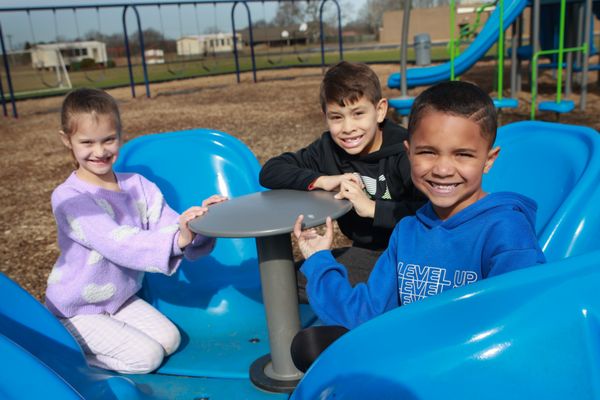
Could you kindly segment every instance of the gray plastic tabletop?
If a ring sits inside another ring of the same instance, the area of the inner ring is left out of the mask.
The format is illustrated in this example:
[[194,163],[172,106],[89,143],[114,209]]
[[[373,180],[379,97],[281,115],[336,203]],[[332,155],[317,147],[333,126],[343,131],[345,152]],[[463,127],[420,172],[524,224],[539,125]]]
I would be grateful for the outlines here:
[[335,219],[345,214],[352,208],[352,204],[346,200],[338,200],[333,197],[335,193],[323,191],[302,191],[282,189],[259,192],[234,198],[212,206],[207,214],[194,220],[189,223],[190,229],[194,232],[213,237],[259,237],[290,233],[298,215],[304,214],[304,226],[308,228],[323,224],[328,216]]

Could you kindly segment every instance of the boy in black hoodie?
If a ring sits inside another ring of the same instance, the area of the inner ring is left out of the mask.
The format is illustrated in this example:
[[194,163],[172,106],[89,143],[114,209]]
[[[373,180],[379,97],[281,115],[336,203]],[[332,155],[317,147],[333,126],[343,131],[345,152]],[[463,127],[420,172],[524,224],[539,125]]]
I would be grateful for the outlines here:
[[[260,172],[260,184],[270,189],[323,190],[337,192],[336,198],[350,200],[355,208],[337,221],[342,232],[353,241],[352,247],[334,250],[334,256],[348,268],[350,283],[365,281],[381,252],[386,248],[393,228],[402,217],[413,214],[427,200],[411,183],[409,162],[402,142],[408,139],[407,130],[386,119],[388,107],[387,99],[383,98],[378,77],[367,65],[342,61],[328,69],[321,84],[320,93],[320,102],[329,130],[308,146],[294,153],[284,153],[267,161]],[[304,281],[299,284],[301,300],[304,296]]]

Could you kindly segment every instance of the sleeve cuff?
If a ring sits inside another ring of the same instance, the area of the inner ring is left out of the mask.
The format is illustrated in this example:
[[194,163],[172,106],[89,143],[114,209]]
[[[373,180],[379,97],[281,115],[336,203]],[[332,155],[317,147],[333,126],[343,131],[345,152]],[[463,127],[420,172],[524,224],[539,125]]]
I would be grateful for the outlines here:
[[172,250],[172,255],[175,256],[179,256],[183,255],[183,251],[178,245],[178,240],[180,233],[181,232],[177,231],[174,236]]

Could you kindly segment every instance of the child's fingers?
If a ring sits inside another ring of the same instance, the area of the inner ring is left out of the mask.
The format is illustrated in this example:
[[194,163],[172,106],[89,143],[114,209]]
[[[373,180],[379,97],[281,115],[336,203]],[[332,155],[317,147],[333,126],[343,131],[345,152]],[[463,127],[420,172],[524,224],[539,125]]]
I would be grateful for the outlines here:
[[228,197],[219,194],[215,194],[206,199],[202,201],[202,206],[207,206],[222,202],[228,199],[226,198]]
[[328,239],[333,237],[333,225],[331,217],[328,216],[326,219],[326,226],[325,237]]
[[302,222],[304,217],[302,214],[298,216],[295,222],[293,230],[294,236],[298,239],[301,237],[302,233]]

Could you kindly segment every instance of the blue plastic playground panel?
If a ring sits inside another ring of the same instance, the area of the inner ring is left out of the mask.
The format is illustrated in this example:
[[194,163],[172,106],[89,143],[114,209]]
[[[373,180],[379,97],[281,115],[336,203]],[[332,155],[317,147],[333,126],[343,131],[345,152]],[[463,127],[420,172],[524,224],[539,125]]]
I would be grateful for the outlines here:
[[116,393],[122,394],[124,398],[135,400],[139,394],[134,384],[130,381],[98,369],[88,367],[80,347],[74,339],[57,319],[40,303],[27,292],[0,272],[0,355],[0,377],[0,398],[5,399],[43,398],[62,399],[79,398],[103,400],[113,398]]
[[[67,400],[74,399],[82,399],[82,397],[67,383],[51,369],[30,353],[4,336],[0,334],[0,352],[3,362],[0,363],[0,375],[5,383],[0,386],[0,398],[7,399],[59,398]],[[32,382],[32,377],[35,377],[35,382]],[[10,381],[10,385],[6,384]]]
[[542,111],[553,112],[563,114],[561,113],[566,113],[570,112],[575,108],[575,104],[573,100],[561,100],[560,102],[552,101],[544,101],[539,103],[538,106],[539,110]]
[[388,99],[388,103],[390,107],[394,109],[399,114],[404,116],[409,115],[412,106],[414,102],[414,97],[400,97],[396,98],[392,98]]
[[506,98],[500,99],[494,98],[493,100],[494,104],[497,109],[502,109],[509,108],[513,109],[518,107],[518,100],[513,98]]
[[524,193],[538,201],[540,214],[536,228],[549,263],[487,279],[400,307],[372,320],[343,336],[322,354],[305,376],[292,396],[295,400],[316,399],[392,398],[415,399],[533,399],[573,399],[600,398],[600,297],[596,294],[600,281],[600,223],[597,207],[600,202],[600,189],[597,184],[600,174],[600,135],[590,128],[540,122],[521,122],[504,126],[498,134],[497,143],[501,148],[500,156],[483,183],[487,191],[512,190]]
[[437,295],[393,310],[351,331],[328,348],[309,370],[291,398],[296,400],[329,399],[499,399],[541,399],[552,400],[600,398],[600,297],[596,294],[600,280],[600,251],[585,255],[509,273]]
[[483,187],[487,192],[504,191],[515,191],[533,198],[538,204],[536,231],[542,247],[548,260],[554,260],[588,252],[596,246],[594,236],[600,235],[600,215],[597,211],[597,205],[600,201],[597,183],[600,179],[600,138],[597,131],[587,127],[535,121],[524,121],[500,127],[495,144],[501,148],[500,154],[490,172],[484,176]]
[[[184,261],[177,273],[169,277],[157,274],[147,274],[144,283],[144,297],[172,320],[182,331],[182,343],[179,350],[160,368],[159,373],[179,375],[246,379],[252,361],[269,352],[267,327],[261,291],[255,241],[251,239],[228,239],[218,238],[216,247],[210,255],[194,262]],[[157,184],[164,194],[167,203],[180,212],[215,193],[235,197],[262,190],[258,182],[260,164],[244,143],[225,133],[202,129],[142,136],[123,145],[115,170],[138,172]],[[306,305],[301,313],[303,324],[307,324],[315,318]]]
[[[497,42],[499,33],[499,10],[497,7],[491,14],[488,20],[478,35],[465,51],[455,58],[455,75],[460,76],[475,64],[478,60],[482,58],[491,47]],[[450,80],[451,74],[450,62],[446,63],[427,67],[413,68],[407,70],[406,75],[408,87],[414,87],[430,85],[441,82]],[[521,13],[527,4],[527,0],[504,0],[504,27],[506,30]],[[388,78],[388,88],[400,88],[401,80],[400,73],[393,73]]]

